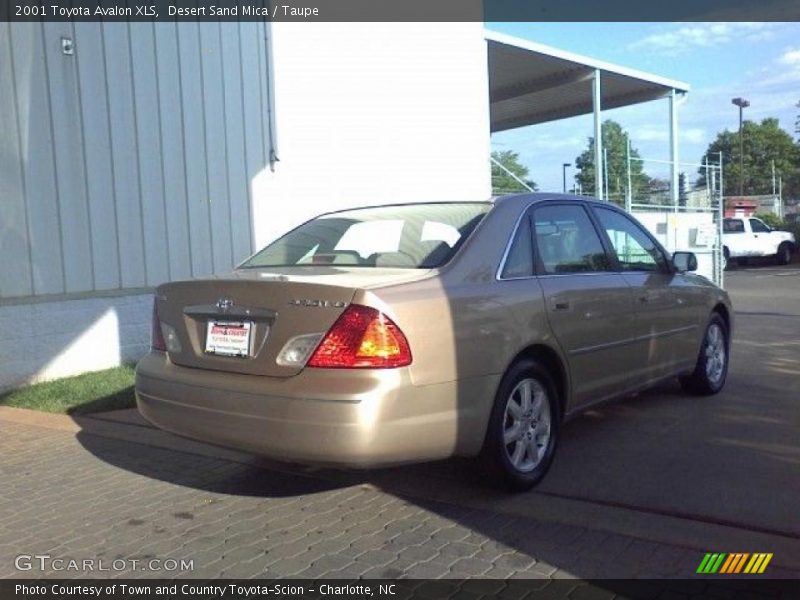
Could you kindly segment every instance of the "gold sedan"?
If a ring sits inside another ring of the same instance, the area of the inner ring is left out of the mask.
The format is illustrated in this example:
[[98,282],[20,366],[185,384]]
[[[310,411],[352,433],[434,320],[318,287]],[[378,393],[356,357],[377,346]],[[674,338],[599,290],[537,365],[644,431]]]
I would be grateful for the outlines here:
[[483,202],[409,204],[363,208],[326,214],[305,223],[258,252],[227,276],[164,284],[157,289],[153,315],[152,351],[137,366],[136,391],[140,413],[159,427],[184,436],[292,462],[363,468],[475,455],[493,482],[516,489],[529,489],[544,476],[553,458],[560,427],[564,420],[591,406],[679,376],[686,392],[712,395],[724,386],[728,365],[733,313],[727,293],[695,273],[696,259],[691,253],[668,254],[634,218],[608,203],[561,195],[530,194]]

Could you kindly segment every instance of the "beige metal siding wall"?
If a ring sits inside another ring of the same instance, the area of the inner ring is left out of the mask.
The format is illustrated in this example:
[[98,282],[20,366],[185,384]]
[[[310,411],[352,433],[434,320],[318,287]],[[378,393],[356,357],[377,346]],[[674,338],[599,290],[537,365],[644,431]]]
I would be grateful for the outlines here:
[[[0,299],[151,287],[165,281],[226,271],[252,249],[251,180],[268,165],[270,149],[266,25],[262,23],[151,24],[147,23],[0,23]],[[74,39],[74,56],[62,54],[61,37]]]

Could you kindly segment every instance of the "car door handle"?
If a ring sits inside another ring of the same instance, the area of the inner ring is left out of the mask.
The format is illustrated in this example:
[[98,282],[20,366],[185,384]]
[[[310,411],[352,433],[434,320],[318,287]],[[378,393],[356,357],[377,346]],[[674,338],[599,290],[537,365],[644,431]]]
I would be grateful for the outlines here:
[[563,298],[557,297],[551,297],[551,302],[553,310],[560,311],[564,311],[569,310],[570,304],[568,300]]

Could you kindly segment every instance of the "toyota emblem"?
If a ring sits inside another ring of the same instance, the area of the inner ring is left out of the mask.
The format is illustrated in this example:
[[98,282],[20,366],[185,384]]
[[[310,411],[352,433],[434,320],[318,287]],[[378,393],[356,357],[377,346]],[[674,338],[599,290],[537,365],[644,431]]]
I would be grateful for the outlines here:
[[221,311],[225,311],[231,308],[234,304],[233,300],[227,297],[219,298],[216,303],[216,307]]

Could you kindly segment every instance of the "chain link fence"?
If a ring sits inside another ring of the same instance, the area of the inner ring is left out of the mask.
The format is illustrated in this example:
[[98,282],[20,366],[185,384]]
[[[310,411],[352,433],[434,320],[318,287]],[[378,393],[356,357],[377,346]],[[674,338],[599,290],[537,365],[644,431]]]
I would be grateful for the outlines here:
[[724,269],[722,233],[722,221],[724,216],[722,159],[715,163],[678,163],[678,190],[673,194],[672,173],[672,162],[627,156],[628,172],[635,171],[646,173],[646,177],[639,177],[640,186],[626,186],[624,204],[627,211],[637,217],[664,246],[669,251],[691,251],[698,257],[698,273],[722,286],[724,282]]

